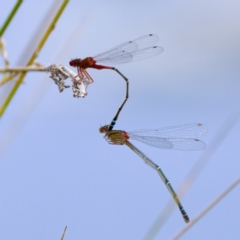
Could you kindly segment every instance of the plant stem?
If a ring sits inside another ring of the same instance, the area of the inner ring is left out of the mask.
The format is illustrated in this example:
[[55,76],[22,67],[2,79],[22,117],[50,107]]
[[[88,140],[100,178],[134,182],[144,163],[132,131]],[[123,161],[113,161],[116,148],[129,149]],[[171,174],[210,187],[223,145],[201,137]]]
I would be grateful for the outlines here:
[[1,38],[3,34],[11,21],[17,11],[20,6],[22,2],[22,0],[18,0],[10,13],[3,25],[1,29],[0,30],[0,36]]
[[[61,15],[67,4],[69,0],[64,0],[61,6],[58,11],[53,20],[49,26],[46,32],[42,38],[32,56],[29,61],[28,60],[27,66],[32,65],[39,52],[43,46],[51,32],[53,30],[56,23]],[[2,116],[8,105],[16,92],[18,88],[22,82],[27,72],[23,72],[18,79],[7,97],[5,101],[0,109],[0,116]]]
[[5,68],[0,68],[0,73],[4,73],[9,72],[9,73],[16,72],[14,73],[18,72],[19,73],[31,71],[46,71],[46,68],[41,66],[42,67],[34,66],[35,67],[29,66],[30,67],[26,66],[28,67],[21,67]]

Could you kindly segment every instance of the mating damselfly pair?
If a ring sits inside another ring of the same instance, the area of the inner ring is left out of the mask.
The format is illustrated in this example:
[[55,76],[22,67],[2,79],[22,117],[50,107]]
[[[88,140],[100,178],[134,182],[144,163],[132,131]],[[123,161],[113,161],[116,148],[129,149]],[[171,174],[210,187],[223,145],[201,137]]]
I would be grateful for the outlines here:
[[[88,85],[94,82],[93,80],[86,70],[88,68],[99,69],[97,70],[108,69],[116,71],[124,80],[126,83],[126,95],[116,114],[110,124],[104,126],[99,129],[100,133],[105,133],[105,138],[108,143],[115,145],[126,145],[131,149],[150,166],[157,171],[179,208],[185,222],[189,222],[189,218],[182,205],[178,197],[167,178],[164,174],[160,167],[149,158],[129,141],[129,139],[133,140],[137,140],[148,145],[163,149],[188,150],[190,151],[203,149],[207,146],[197,138],[203,135],[207,132],[207,128],[201,124],[186,124],[170,127],[147,130],[140,130],[129,132],[118,130],[113,130],[119,115],[129,97],[129,81],[119,70],[113,67],[98,64],[100,63],[121,64],[145,59],[159,54],[163,52],[163,48],[158,46],[153,46],[158,40],[158,36],[153,34],[149,34],[121,44],[93,57],[88,57],[84,59],[77,58],[70,61],[69,64],[73,67],[77,67],[78,74],[75,79],[74,84],[75,90],[84,83],[85,89],[89,86]],[[80,95],[75,95],[75,97],[80,97]]]

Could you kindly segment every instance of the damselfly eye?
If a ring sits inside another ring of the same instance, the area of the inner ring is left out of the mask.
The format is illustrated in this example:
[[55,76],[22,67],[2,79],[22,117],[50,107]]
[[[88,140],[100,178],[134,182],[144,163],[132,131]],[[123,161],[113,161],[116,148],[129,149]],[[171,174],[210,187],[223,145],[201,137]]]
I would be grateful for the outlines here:
[[106,133],[108,131],[109,125],[106,125],[101,127],[100,126],[99,131],[101,133]]
[[105,133],[106,131],[107,130],[103,127],[105,126],[99,128],[99,130],[100,133]]
[[104,133],[105,132],[102,126],[101,128],[100,126],[99,131],[100,133]]
[[75,58],[77,59],[71,59],[73,60],[69,61],[69,65],[73,67],[78,67],[80,64],[82,60],[79,58]]

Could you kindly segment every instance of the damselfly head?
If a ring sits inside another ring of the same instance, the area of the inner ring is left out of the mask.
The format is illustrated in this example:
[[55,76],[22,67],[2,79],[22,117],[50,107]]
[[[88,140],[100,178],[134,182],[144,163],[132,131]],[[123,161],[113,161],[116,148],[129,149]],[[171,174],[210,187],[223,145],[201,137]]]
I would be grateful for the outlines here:
[[69,62],[70,66],[74,67],[78,67],[82,60],[83,59],[77,58],[79,59],[73,59],[70,61]]
[[104,133],[108,132],[109,128],[109,125],[104,125],[106,126],[101,126],[99,129],[99,131],[100,133]]

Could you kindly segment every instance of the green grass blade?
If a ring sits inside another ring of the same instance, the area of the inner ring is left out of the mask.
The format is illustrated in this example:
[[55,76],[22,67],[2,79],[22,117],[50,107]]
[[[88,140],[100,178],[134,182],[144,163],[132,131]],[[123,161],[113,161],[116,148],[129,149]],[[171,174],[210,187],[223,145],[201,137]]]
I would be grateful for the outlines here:
[[0,36],[1,38],[4,33],[9,24],[16,13],[18,9],[23,1],[22,0],[18,0],[10,13],[3,25],[0,30]]
[[[27,64],[27,66],[31,65],[33,64],[35,59],[46,41],[49,36],[55,25],[62,13],[66,6],[69,1],[70,0],[64,0],[62,4],[54,18],[49,26],[47,30],[40,41],[38,45]],[[11,90],[5,101],[1,107],[0,110],[0,116],[2,116],[8,105],[15,94],[18,88],[22,82],[27,72],[23,72],[20,76]]]

